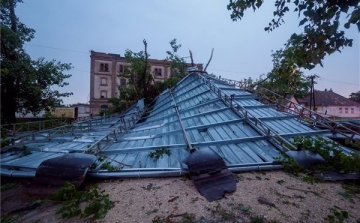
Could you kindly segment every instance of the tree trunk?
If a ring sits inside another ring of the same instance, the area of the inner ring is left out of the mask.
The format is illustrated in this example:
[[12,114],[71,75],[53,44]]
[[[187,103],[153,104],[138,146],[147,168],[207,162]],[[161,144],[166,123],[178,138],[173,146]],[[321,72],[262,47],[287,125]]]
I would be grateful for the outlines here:
[[[11,72],[4,77],[2,77],[1,84],[1,112],[2,120],[5,120],[5,122],[11,123],[16,121],[15,113],[16,111],[16,96],[15,81],[15,77]],[[15,4],[16,4],[14,0],[10,0],[9,2],[10,12],[11,30],[16,33],[17,31],[17,19],[15,13]],[[10,62],[14,62],[18,61],[18,57],[17,57],[15,49],[4,49],[5,52],[9,52],[10,53],[6,56],[9,58],[7,58]]]
[[148,85],[147,80],[146,76],[147,74],[148,58],[147,49],[147,43],[145,39],[143,41],[145,48],[145,64],[143,74],[143,97],[146,102],[147,90],[147,86],[148,88],[147,83]]

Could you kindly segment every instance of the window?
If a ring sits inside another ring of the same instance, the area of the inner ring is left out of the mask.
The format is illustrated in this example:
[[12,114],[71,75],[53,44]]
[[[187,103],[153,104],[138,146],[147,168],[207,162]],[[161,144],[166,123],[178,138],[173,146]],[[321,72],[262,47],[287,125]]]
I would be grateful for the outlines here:
[[126,86],[126,79],[122,78],[120,80],[120,86]]
[[348,108],[345,108],[345,114],[348,114]]
[[101,91],[101,98],[107,98],[107,91]]
[[107,78],[101,78],[101,85],[107,85]]
[[342,114],[342,108],[339,108],[339,113]]
[[162,76],[162,69],[160,68],[155,68],[154,70],[154,74],[157,76]]
[[100,70],[98,71],[104,72],[108,72],[109,70],[109,64],[105,63],[100,63]]
[[351,114],[354,114],[354,110],[356,109],[352,108],[351,109]]
[[120,73],[124,72],[124,65],[120,64],[119,67],[119,71]]

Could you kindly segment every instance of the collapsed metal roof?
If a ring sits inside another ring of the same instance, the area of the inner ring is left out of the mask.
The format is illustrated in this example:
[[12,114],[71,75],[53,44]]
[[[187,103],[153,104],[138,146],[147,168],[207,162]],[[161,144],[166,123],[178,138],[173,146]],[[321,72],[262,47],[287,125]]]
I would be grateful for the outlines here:
[[[198,72],[192,72],[174,87],[161,93],[153,103],[146,108],[141,100],[120,116],[99,117],[50,130],[33,133],[21,138],[17,143],[21,145],[25,145],[30,154],[24,154],[21,149],[11,149],[1,155],[1,172],[2,176],[23,177],[34,177],[37,169],[42,162],[48,159],[62,156],[66,153],[87,153],[91,151],[106,158],[97,161],[97,168],[88,171],[88,175],[96,177],[150,177],[179,176],[188,172],[187,167],[183,162],[189,155],[190,148],[196,151],[206,148],[210,148],[222,157],[231,171],[268,170],[283,168],[276,158],[283,156],[280,151],[287,151],[289,147],[293,147],[291,140],[296,136],[312,136],[321,135],[325,137],[333,133],[328,130],[322,130],[303,124],[298,115],[290,114],[276,110],[274,105],[267,105],[260,102],[257,95],[239,88],[235,85]],[[123,163],[121,171],[115,171],[101,170],[100,165],[105,162],[109,162],[113,166],[118,166]],[[167,151],[171,154],[162,154],[157,160],[148,155],[160,149]]]

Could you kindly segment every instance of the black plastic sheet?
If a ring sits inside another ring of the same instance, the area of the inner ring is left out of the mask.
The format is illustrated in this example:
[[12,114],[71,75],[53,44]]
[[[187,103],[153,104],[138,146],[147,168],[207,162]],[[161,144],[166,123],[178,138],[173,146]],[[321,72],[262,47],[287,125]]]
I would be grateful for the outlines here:
[[221,199],[225,196],[225,193],[234,192],[236,189],[236,180],[232,172],[228,170],[228,169],[222,157],[209,148],[205,148],[200,150],[197,150],[193,153],[184,161],[187,165],[190,173],[190,177],[193,181],[197,189],[201,195],[205,197],[209,202]]

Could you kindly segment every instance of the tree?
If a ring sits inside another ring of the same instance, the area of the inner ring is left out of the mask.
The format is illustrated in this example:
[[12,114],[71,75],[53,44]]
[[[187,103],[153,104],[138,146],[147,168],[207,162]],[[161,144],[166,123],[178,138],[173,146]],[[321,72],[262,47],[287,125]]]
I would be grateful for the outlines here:
[[20,0],[3,0],[1,3],[1,55],[0,59],[1,63],[1,117],[3,121],[15,122],[15,112],[38,114],[42,110],[48,110],[63,101],[59,98],[69,96],[73,93],[61,93],[57,90],[52,90],[51,86],[56,85],[60,87],[68,85],[68,83],[63,81],[72,75],[62,73],[71,69],[71,64],[62,63],[54,61],[46,61],[42,58],[33,61],[23,48],[24,43],[30,41],[34,36],[35,30],[28,28],[25,24],[21,23],[15,13],[16,4],[23,2]]
[[261,76],[258,81],[254,82],[253,87],[258,85],[271,90],[281,95],[292,94],[296,97],[301,98],[308,94],[311,86],[310,82],[299,69],[295,64],[296,55],[292,47],[283,49],[277,51],[272,54],[273,60],[273,69],[268,73],[266,77]]
[[180,77],[181,78],[185,77],[185,76],[187,72],[187,65],[183,57],[180,57],[177,53],[177,51],[181,48],[181,44],[177,44],[177,39],[174,39],[170,41],[170,45],[172,49],[172,51],[166,51],[167,56],[165,60],[171,62],[171,66],[172,76]]
[[356,92],[357,93],[354,92],[349,95],[349,99],[358,103],[360,103],[360,91]]
[[153,99],[154,95],[154,88],[152,84],[154,79],[150,71],[151,64],[148,61],[149,54],[147,52],[147,44],[146,40],[143,40],[145,51],[141,51],[137,53],[135,53],[130,50],[125,50],[125,59],[130,66],[125,66],[124,72],[117,75],[122,78],[126,78],[128,80],[128,84],[124,86],[122,85],[118,86],[120,94],[119,98],[110,98],[108,101],[113,104],[113,111],[120,112],[124,110],[129,107],[143,97],[145,99],[145,103],[149,103]]
[[[360,8],[358,0],[337,1],[333,0],[319,0],[315,1],[311,0],[275,0],[274,4],[276,8],[273,13],[274,17],[267,27],[264,27],[265,31],[272,31],[278,27],[284,22],[283,18],[286,13],[290,11],[290,4],[293,3],[294,11],[298,13],[298,17],[301,18],[299,25],[304,27],[304,31],[299,34],[292,34],[287,44],[287,48],[292,48],[294,54],[298,55],[294,61],[295,65],[301,68],[312,69],[318,64],[322,65],[322,61],[325,56],[333,53],[345,47],[351,47],[353,40],[345,37],[345,32],[339,28],[341,15],[346,15],[347,21],[344,25],[346,29],[355,24],[360,32]],[[254,11],[262,6],[263,0],[231,0],[227,7],[231,12],[231,17],[234,22],[243,18],[245,10],[252,7]]]
[[143,42],[146,50],[135,53],[130,50],[125,50],[125,59],[130,65],[125,67],[124,72],[119,74],[119,77],[128,79],[128,85],[120,85],[118,88],[121,95],[117,98],[110,98],[107,102],[113,103],[113,112],[122,112],[143,97],[145,100],[145,104],[147,104],[154,100],[161,92],[176,85],[186,74],[187,65],[184,59],[176,54],[181,45],[176,43],[176,39],[173,39],[170,43],[172,50],[166,52],[167,56],[165,60],[171,62],[171,76],[163,82],[158,82],[154,83],[154,78],[150,71],[151,64],[147,62],[149,55],[147,52],[147,44],[145,40]]

